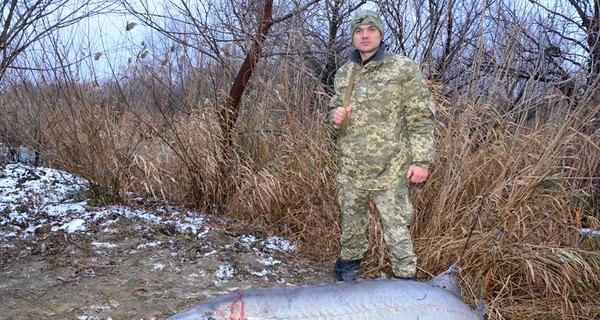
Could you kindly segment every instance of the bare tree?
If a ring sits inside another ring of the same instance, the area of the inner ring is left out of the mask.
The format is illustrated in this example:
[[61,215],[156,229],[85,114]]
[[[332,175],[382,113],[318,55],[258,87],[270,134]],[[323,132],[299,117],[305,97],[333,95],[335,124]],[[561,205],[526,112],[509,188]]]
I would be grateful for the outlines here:
[[423,0],[403,1],[399,2],[386,0],[381,0],[377,2],[383,13],[390,30],[388,39],[390,50],[404,54],[420,62],[428,71],[431,80],[447,84],[459,75],[463,70],[454,66],[461,63],[460,59],[464,57],[465,53],[471,51],[479,34],[479,28],[486,10],[487,1],[471,0]]
[[[554,2],[531,0],[527,2],[517,2],[502,0],[412,0],[399,2],[386,0],[378,0],[377,4],[383,13],[390,31],[387,41],[392,51],[400,52],[420,62],[431,80],[444,84],[446,92],[474,88],[472,84],[490,81],[494,78],[504,80],[496,84],[505,87],[508,100],[519,101],[532,87],[552,85],[567,96],[573,96],[582,92],[582,87],[577,83],[582,74],[587,74],[587,83],[593,83],[600,72],[600,0],[562,0]],[[480,90],[489,86],[479,85]]]
[[[272,26],[279,24],[303,12],[321,0],[299,1],[290,11],[274,16],[275,9],[273,0],[249,1],[230,0],[219,4],[209,3],[200,3],[193,7],[186,1],[168,1],[168,12],[164,14],[153,12],[146,2],[141,2],[141,6],[128,0],[121,1],[126,9],[146,24],[172,40],[185,45],[191,45],[200,52],[215,60],[226,70],[232,71],[232,65],[230,57],[232,46],[239,45],[244,55],[242,62],[234,78],[228,94],[219,111],[222,131],[225,145],[232,145],[231,132],[234,128],[238,115],[240,102],[255,67],[261,57],[264,45]],[[196,42],[191,42],[189,38],[196,38]]]
[[[563,0],[550,3],[534,0],[528,0],[532,3],[546,12],[548,19],[540,20],[538,23],[544,31],[555,39],[555,43],[551,44],[545,48],[543,53],[548,56],[565,60],[581,67],[587,71],[589,75],[588,81],[593,82],[600,74],[600,0]],[[585,66],[579,64],[578,60],[571,58],[582,53],[585,53],[587,62]]]
[[76,1],[66,0],[4,0],[1,5],[2,11],[0,22],[2,29],[0,36],[0,81],[9,68],[22,69],[31,69],[35,67],[24,65],[15,65],[18,56],[34,45],[50,35],[56,33],[60,30],[75,24],[86,18],[106,12],[112,7],[111,1],[101,0],[80,0]]

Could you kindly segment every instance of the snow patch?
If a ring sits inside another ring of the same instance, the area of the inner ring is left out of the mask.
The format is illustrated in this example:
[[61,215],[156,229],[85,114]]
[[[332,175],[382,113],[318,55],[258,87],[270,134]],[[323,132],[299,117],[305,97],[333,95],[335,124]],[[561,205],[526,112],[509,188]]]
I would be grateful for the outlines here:
[[64,230],[68,233],[74,233],[78,231],[86,231],[85,222],[83,219],[75,219],[71,221],[70,221],[59,227],[54,227],[53,226],[52,231]]
[[215,273],[215,277],[219,280],[229,280],[233,278],[235,274],[235,270],[232,265],[225,264],[227,265],[220,265]]
[[265,244],[265,248],[275,251],[284,252],[295,252],[296,248],[296,246],[289,241],[280,237],[272,236],[266,239],[263,243]]
[[101,242],[92,242],[91,244],[96,247],[101,248],[118,248],[119,246],[115,244],[111,243]]
[[274,259],[273,257],[269,256],[268,258],[264,259],[259,259],[258,262],[266,266],[271,266],[276,265],[281,263],[281,261],[279,260]]
[[593,237],[600,237],[600,230],[597,230],[589,228],[582,228],[579,230],[582,235],[585,235]]

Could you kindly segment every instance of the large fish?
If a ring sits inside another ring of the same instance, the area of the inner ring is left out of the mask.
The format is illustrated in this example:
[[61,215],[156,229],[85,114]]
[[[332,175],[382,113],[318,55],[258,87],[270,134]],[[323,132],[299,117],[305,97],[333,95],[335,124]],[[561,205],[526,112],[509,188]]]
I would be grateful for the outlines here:
[[457,279],[458,267],[456,264],[428,282],[392,279],[362,280],[321,285],[315,285],[253,289],[235,292],[216,297],[173,316],[170,320],[283,320],[308,319],[385,320],[416,320],[439,319],[448,320],[483,320],[486,313],[484,303],[480,302],[475,310],[463,302]]

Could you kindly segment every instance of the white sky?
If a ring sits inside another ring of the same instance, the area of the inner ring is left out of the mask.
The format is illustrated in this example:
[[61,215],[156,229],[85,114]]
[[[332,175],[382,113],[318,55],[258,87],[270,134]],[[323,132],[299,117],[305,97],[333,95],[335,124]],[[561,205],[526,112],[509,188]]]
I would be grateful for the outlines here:
[[[102,54],[98,60],[88,59],[82,67],[82,73],[86,78],[89,74],[89,68],[92,67],[96,71],[98,78],[104,78],[113,76],[113,72],[111,68],[118,70],[118,68],[126,65],[128,58],[135,56],[141,49],[141,43],[153,34],[151,29],[142,25],[136,18],[131,15],[124,13],[123,9],[118,10],[123,12],[118,12],[96,16],[86,19],[78,24],[73,26],[62,31],[61,36],[67,41],[72,42],[73,54],[91,55],[93,57],[97,52]],[[147,3],[149,8],[156,8],[158,13],[164,2],[158,0],[142,0]],[[130,30],[126,32],[126,25],[131,22],[138,24]],[[131,2],[136,3],[141,0]]]

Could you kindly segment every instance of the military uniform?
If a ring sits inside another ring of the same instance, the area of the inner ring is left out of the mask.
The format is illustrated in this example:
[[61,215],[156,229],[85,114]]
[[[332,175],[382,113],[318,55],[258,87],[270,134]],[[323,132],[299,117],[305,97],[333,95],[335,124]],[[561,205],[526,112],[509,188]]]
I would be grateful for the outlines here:
[[[344,96],[350,80],[353,68],[357,68],[354,79],[350,105],[352,109],[344,135],[339,134],[337,144],[339,154],[338,173],[339,192],[338,197],[342,212],[341,261],[359,261],[368,248],[366,233],[368,226],[368,200],[372,199],[380,212],[386,244],[389,250],[395,277],[413,277],[416,273],[416,260],[408,227],[413,219],[413,211],[408,197],[406,171],[411,164],[428,169],[434,158],[433,127],[434,111],[430,93],[418,65],[407,57],[388,52],[382,44],[372,58],[364,64],[356,50],[349,61],[339,69],[335,78],[335,93],[330,102],[330,119],[337,107],[342,106]],[[340,130],[336,125],[334,130]]]

